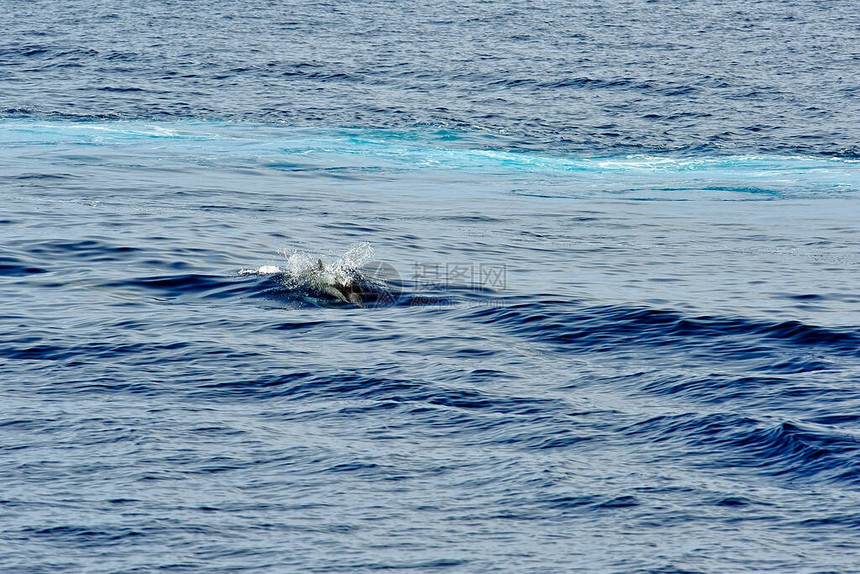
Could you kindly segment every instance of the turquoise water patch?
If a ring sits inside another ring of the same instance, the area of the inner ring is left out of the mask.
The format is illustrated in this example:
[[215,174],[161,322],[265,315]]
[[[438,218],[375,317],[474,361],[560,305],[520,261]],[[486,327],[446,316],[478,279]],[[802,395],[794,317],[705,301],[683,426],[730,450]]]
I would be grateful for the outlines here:
[[220,122],[81,122],[0,120],[0,139],[4,144],[0,157],[12,164],[23,165],[44,146],[58,148],[57,157],[79,162],[87,146],[110,148],[99,161],[112,157],[128,165],[135,157],[152,156],[163,166],[175,165],[270,170],[294,173],[318,172],[331,177],[391,178],[392,174],[416,172],[447,179],[459,173],[472,179],[482,176],[497,186],[500,178],[515,178],[530,185],[522,193],[538,197],[579,197],[606,194],[613,196],[647,194],[668,199],[700,191],[703,198],[722,194],[764,198],[818,198],[855,192],[860,186],[860,160],[806,156],[707,155],[703,156],[633,155],[606,157],[568,157],[525,151],[506,151],[500,138],[472,132],[448,130],[387,131],[383,130],[295,128],[275,125]]

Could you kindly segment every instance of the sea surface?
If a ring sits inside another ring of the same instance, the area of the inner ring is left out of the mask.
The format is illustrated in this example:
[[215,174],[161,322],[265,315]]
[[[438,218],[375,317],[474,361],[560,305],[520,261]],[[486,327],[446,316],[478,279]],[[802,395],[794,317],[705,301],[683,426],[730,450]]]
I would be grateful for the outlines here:
[[73,0],[0,2],[0,571],[6,573],[279,572],[437,572],[586,573],[860,572],[860,12],[853,3],[822,0],[653,2],[649,1],[262,2]]

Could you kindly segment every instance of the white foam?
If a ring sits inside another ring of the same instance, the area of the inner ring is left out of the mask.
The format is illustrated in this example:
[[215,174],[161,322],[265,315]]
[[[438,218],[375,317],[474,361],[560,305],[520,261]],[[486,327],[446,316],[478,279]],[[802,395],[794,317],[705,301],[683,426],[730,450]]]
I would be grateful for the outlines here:
[[362,278],[360,267],[372,259],[374,255],[373,247],[367,241],[353,246],[335,261],[327,260],[322,257],[298,251],[281,251],[285,261],[283,266],[265,265],[255,269],[241,269],[239,275],[276,276],[288,290],[307,289],[331,293],[330,288],[351,283]]
[[281,273],[281,269],[277,266],[268,265],[264,265],[256,269],[243,269],[239,270],[239,275],[270,275],[274,274]]

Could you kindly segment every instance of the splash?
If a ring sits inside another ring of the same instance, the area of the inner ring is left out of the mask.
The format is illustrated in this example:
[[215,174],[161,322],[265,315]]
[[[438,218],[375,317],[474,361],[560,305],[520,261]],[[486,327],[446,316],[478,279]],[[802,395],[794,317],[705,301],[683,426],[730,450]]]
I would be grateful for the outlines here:
[[282,251],[285,261],[284,273],[287,286],[299,286],[306,283],[314,284],[319,287],[331,286],[338,284],[345,284],[359,278],[359,267],[372,259],[374,251],[369,243],[365,242],[351,247],[347,252],[338,259],[332,262],[327,262],[323,258],[297,251]]
[[255,269],[241,269],[239,275],[252,275],[266,278],[277,285],[276,294],[281,299],[297,299],[314,306],[325,307],[343,305],[353,305],[364,308],[367,304],[378,305],[392,300],[391,291],[384,278],[366,271],[363,267],[374,258],[374,249],[367,241],[353,246],[340,257],[332,262],[320,256],[296,250],[280,252],[284,258],[284,266],[265,265]]

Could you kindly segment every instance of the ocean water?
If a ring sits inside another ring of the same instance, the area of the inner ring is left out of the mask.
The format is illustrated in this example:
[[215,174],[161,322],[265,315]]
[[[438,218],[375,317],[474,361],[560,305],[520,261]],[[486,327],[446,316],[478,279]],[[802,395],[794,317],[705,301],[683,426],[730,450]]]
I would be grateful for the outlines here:
[[860,11],[836,2],[503,2],[468,0],[458,3],[153,1],[140,6],[106,0],[0,4],[0,373],[0,571],[5,572],[676,572],[860,572],[860,55],[856,41]]

